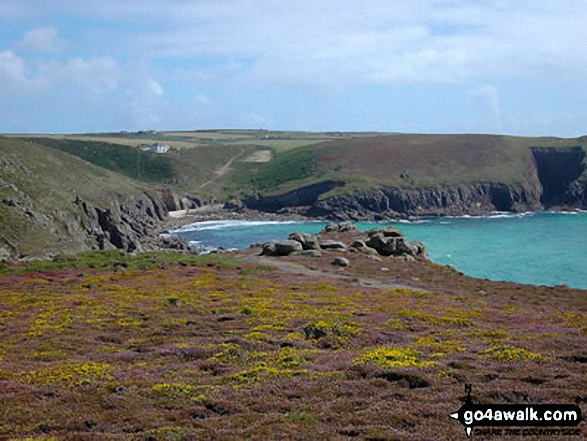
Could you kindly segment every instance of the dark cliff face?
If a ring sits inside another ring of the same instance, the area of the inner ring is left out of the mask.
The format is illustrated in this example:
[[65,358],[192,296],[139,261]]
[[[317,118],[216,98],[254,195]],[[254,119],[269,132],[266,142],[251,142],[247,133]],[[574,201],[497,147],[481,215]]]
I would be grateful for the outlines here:
[[554,207],[587,208],[587,181],[579,180],[585,169],[585,151],[581,148],[552,148],[540,147],[531,149],[537,178],[514,184],[507,184],[492,182],[483,182],[431,188],[411,188],[377,187],[344,195],[321,199],[320,196],[335,187],[342,186],[342,182],[330,181],[309,186],[275,197],[248,200],[244,203],[250,208],[272,212],[295,212],[311,217],[360,220],[378,220],[409,216],[463,215],[481,215],[496,211],[508,211],[512,212],[537,211]]
[[531,149],[533,155],[538,176],[542,188],[541,203],[546,208],[561,205],[575,205],[582,202],[579,196],[581,185],[577,181],[584,171],[585,167],[584,161],[585,157],[585,152],[579,147],[562,149],[560,148],[552,148],[538,147]]
[[503,184],[487,183],[478,183],[470,185],[461,185],[449,187],[416,189],[403,189],[382,187],[359,193],[352,193],[348,195],[330,198],[320,201],[308,211],[308,215],[313,216],[334,217],[338,219],[369,220],[379,220],[398,217],[409,216],[461,215],[466,214],[478,215],[496,211],[529,211],[541,209],[539,202],[540,189],[536,187],[519,185],[509,186]]
[[321,194],[325,193],[337,187],[343,186],[345,182],[335,181],[327,181],[318,183],[276,196],[258,198],[250,198],[244,201],[245,205],[249,208],[269,212],[276,212],[283,208],[311,206],[316,204]]

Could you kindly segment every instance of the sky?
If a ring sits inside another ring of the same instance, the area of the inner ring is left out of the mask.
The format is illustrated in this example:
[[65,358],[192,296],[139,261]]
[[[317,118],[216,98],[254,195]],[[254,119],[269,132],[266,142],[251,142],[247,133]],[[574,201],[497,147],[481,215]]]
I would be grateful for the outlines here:
[[533,136],[573,137],[587,135],[587,2],[581,0],[192,0],[0,0],[0,133],[73,133],[152,130],[254,129],[316,131],[373,131],[415,133],[488,133]]

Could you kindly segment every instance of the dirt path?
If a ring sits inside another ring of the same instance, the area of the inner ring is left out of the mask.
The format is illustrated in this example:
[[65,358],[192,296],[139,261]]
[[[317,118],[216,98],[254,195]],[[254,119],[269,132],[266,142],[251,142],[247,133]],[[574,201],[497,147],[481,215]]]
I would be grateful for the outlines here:
[[211,179],[207,181],[198,188],[202,189],[227,173],[233,161],[237,159],[244,154],[244,150],[241,150],[238,154],[230,158],[228,162],[218,169],[213,172],[217,175]]
[[416,291],[423,291],[420,288],[404,284],[386,281],[370,278],[360,278],[350,275],[342,274],[331,271],[313,269],[302,264],[289,261],[282,260],[278,258],[250,255],[240,256],[251,263],[257,265],[267,265],[276,267],[284,271],[294,274],[318,277],[323,279],[326,276],[351,282],[366,287],[384,289],[410,289]]

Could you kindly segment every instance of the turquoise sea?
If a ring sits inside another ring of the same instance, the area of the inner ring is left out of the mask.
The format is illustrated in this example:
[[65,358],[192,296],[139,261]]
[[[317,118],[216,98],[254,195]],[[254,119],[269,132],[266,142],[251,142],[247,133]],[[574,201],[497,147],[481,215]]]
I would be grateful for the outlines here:
[[[476,277],[539,285],[554,285],[565,284],[572,287],[587,289],[587,213],[556,213],[543,212],[522,214],[500,213],[485,217],[459,217],[425,218],[409,221],[369,223],[357,222],[358,229],[363,230],[383,225],[396,225],[411,239],[425,242],[432,260],[438,263],[451,265],[466,274]],[[261,222],[239,221],[211,221],[188,225],[172,233],[204,247],[238,249],[247,248],[251,243],[285,239],[293,231],[316,233],[322,229],[327,222]]]

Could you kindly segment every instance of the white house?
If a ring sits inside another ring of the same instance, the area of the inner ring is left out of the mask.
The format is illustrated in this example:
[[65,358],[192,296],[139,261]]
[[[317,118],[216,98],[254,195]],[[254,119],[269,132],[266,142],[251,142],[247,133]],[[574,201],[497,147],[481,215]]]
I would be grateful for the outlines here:
[[166,153],[170,150],[170,146],[162,143],[156,143],[150,146],[141,147],[141,150],[152,153]]

